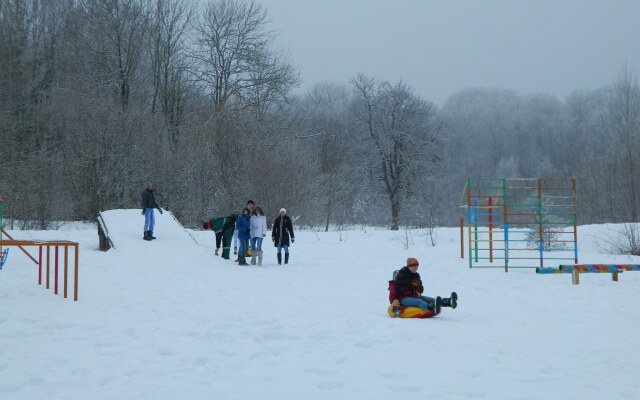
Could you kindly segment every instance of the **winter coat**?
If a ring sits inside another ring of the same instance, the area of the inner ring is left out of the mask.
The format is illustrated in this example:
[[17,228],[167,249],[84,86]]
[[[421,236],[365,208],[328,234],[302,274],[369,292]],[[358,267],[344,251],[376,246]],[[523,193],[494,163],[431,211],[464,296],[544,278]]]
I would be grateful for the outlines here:
[[397,297],[401,299],[405,297],[417,297],[423,293],[424,289],[419,273],[414,273],[405,266],[398,273],[395,279],[394,288]]
[[245,215],[241,215],[236,219],[236,223],[235,227],[238,231],[238,239],[250,239],[251,222],[250,217]]
[[211,230],[215,232],[216,233],[222,232],[224,226],[226,222],[226,218],[224,217],[216,217],[209,220],[211,226]]
[[275,246],[281,245],[284,246],[290,246],[290,238],[292,239],[296,238],[293,231],[291,219],[286,215],[283,216],[278,216],[274,222],[272,230],[272,237]]
[[266,236],[267,229],[266,222],[266,217],[263,215],[252,215],[251,218],[251,238],[257,237],[260,238]]
[[157,203],[152,189],[146,189],[142,192],[141,199],[141,205],[143,209],[148,208],[159,208],[159,205]]
[[400,300],[400,298],[396,292],[395,289],[395,281],[393,280],[389,281],[388,282],[389,298],[389,302],[392,303],[393,303],[393,301],[397,299]]
[[235,228],[236,221],[239,215],[235,214],[231,214],[231,215],[225,218],[225,221],[222,230],[226,231],[230,230],[232,233]]

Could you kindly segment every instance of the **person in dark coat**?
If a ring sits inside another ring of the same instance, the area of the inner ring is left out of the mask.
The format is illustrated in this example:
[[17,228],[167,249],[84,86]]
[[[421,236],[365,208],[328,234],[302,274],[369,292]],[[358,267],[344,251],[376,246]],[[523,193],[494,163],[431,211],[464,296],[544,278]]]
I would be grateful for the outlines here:
[[237,214],[231,214],[230,216],[226,217],[223,226],[222,230],[223,240],[222,247],[223,245],[222,259],[230,259],[230,251],[232,240],[234,235],[235,227],[236,220],[238,216]]
[[289,258],[289,247],[290,243],[294,243],[295,238],[291,220],[287,214],[286,216],[286,209],[281,207],[279,215],[273,223],[272,234],[272,239],[277,249],[277,256],[278,264],[281,265],[282,263],[281,249],[284,248],[285,254],[284,264],[288,264]]
[[242,211],[242,215],[239,216],[236,221],[236,228],[238,232],[239,247],[238,256],[238,262],[240,266],[248,265],[246,261],[246,254],[248,250],[248,244],[251,236],[250,231],[251,226],[250,217],[251,212],[249,208],[245,207]]
[[157,239],[153,236],[153,232],[155,223],[154,209],[158,209],[161,215],[163,212],[162,210],[156,201],[153,191],[153,185],[147,182],[146,189],[142,192],[141,197],[142,215],[146,216],[145,217],[144,232],[143,240],[148,240]]
[[405,307],[417,307],[434,312],[437,316],[440,312],[442,306],[446,307],[457,308],[457,295],[454,291],[451,297],[443,299],[439,296],[435,299],[423,295],[424,287],[418,272],[419,263],[417,259],[411,257],[407,259],[407,265],[399,270],[390,289],[394,295],[390,300],[395,307],[395,301],[399,300],[400,304]]
[[219,250],[221,246],[223,235],[223,228],[225,223],[226,217],[215,217],[203,223],[203,228],[206,230],[210,230],[214,231],[215,235],[215,241],[216,245],[215,252],[215,256],[219,255]]

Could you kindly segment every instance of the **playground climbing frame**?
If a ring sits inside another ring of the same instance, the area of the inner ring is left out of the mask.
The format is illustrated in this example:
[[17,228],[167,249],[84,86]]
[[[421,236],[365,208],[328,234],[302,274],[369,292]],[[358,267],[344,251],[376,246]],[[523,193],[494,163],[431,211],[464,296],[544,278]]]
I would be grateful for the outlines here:
[[[471,178],[466,181],[463,197],[466,201],[460,206],[465,209],[467,233],[467,248],[470,268],[504,268],[506,272],[510,268],[541,268],[550,261],[556,265],[571,260],[578,264],[576,190],[576,179],[513,178],[501,178],[493,179]],[[464,250],[463,219],[461,223],[461,256],[464,256]]]

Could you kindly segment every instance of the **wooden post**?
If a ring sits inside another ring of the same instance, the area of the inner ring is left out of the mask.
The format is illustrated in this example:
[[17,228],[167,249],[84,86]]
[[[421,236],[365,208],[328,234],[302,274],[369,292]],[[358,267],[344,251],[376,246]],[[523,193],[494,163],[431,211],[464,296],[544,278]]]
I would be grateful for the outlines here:
[[612,281],[614,281],[618,282],[618,272],[613,272],[612,275]]
[[579,271],[576,269],[575,268],[572,272],[572,282],[574,285],[578,285],[579,283]]

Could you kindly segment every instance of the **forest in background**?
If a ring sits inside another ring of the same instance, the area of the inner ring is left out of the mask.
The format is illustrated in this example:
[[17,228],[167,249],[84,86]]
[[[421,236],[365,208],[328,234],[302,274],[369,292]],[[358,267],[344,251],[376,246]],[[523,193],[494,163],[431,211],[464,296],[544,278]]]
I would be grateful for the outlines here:
[[454,226],[463,212],[459,208],[466,178],[576,178],[579,223],[638,222],[640,185],[640,92],[634,67],[624,64],[609,87],[578,90],[563,100],[545,93],[525,94],[495,88],[471,88],[454,94],[440,107],[414,91],[410,83],[353,72],[351,82],[321,82],[301,95],[293,93],[301,80],[290,55],[278,48],[266,8],[256,1],[216,0],[195,9],[186,0],[0,0],[0,197],[4,199],[5,219],[21,228],[51,229],[53,221],[94,220],[98,210],[139,207],[141,192],[147,182],[153,182],[160,205],[172,210],[185,226],[198,227],[204,219],[239,211],[248,199],[254,199],[271,218],[284,206],[300,225],[327,228],[361,224],[392,228]]

